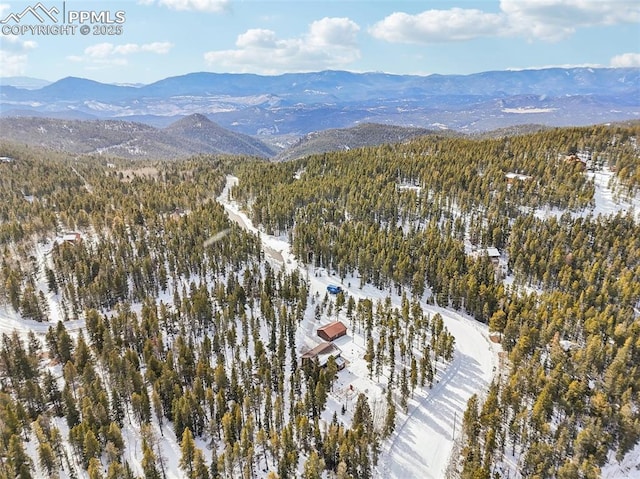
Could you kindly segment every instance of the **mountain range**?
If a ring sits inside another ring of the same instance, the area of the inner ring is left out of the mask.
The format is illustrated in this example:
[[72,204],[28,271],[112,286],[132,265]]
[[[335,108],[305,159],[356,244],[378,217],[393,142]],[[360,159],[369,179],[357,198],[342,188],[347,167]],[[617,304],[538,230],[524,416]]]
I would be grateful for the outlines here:
[[582,125],[640,118],[640,68],[548,68],[550,69],[487,72],[470,75],[434,75],[424,76],[330,71],[263,76],[250,74],[191,73],[140,86],[106,84],[80,78],[68,77],[39,88],[20,88],[0,79],[0,113],[1,117],[34,116],[66,119],[123,120],[164,128],[189,115],[200,114],[224,128],[240,133],[270,139],[284,135],[299,137],[318,130],[347,128],[363,123],[389,124],[430,129],[449,129],[472,133],[482,132],[516,125],[533,123],[551,126]]
[[415,137],[431,134],[435,131],[425,129],[376,124],[363,124],[344,129],[331,129],[310,133],[295,141],[289,139],[284,143],[266,143],[257,138],[223,128],[200,114],[193,114],[176,121],[165,128],[157,128],[143,123],[120,120],[68,120],[57,118],[27,117],[14,117],[0,118],[0,140],[80,154],[91,154],[136,159],[166,159],[184,157],[199,154],[227,154],[268,158],[278,161],[283,161],[302,157],[310,154],[377,145],[384,143],[399,143]]
[[293,144],[279,153],[275,159],[279,161],[287,161],[318,153],[340,150],[346,150],[388,143],[386,144],[400,143],[416,137],[441,132],[420,128],[367,123],[344,129],[330,129],[309,133],[298,140]]
[[268,158],[273,157],[276,153],[264,143],[250,136],[224,129],[202,115],[194,114],[179,120],[164,128],[158,128],[141,123],[119,120],[96,120],[86,121],[31,117],[0,118],[0,138],[13,142],[81,154],[98,154],[108,156],[139,159],[146,158],[178,158],[202,153],[209,154],[230,154]]

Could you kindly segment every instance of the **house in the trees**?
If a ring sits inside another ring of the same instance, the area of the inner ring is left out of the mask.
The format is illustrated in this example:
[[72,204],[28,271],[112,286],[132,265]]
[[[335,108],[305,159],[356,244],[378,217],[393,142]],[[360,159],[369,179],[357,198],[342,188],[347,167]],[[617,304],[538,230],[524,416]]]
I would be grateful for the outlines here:
[[81,241],[81,234],[78,232],[72,232],[65,234],[62,238],[64,242],[77,243]]
[[498,248],[491,246],[485,248],[481,248],[475,249],[474,247],[470,253],[469,253],[471,257],[476,258],[481,258],[485,256],[489,259],[492,264],[495,273],[500,276],[504,274],[506,270],[506,266],[501,264],[501,254]]
[[322,367],[325,367],[330,357],[334,357],[335,362],[339,370],[343,369],[346,365],[345,361],[341,356],[341,349],[333,343],[325,342],[306,352],[301,355],[302,362],[318,360],[318,364]]
[[517,182],[525,182],[530,181],[534,178],[532,176],[510,172],[505,174],[505,178],[506,178],[508,184],[507,189],[510,189],[512,185],[516,183]]
[[581,170],[585,170],[591,161],[591,152],[580,152],[575,154],[571,154],[565,157],[565,162],[572,164],[578,165]]
[[500,257],[500,253],[498,249],[494,247],[487,247],[485,251],[490,260],[494,266],[498,266],[499,264]]
[[347,334],[347,328],[343,323],[339,321],[335,321],[317,329],[317,335],[326,341],[332,341],[343,336]]

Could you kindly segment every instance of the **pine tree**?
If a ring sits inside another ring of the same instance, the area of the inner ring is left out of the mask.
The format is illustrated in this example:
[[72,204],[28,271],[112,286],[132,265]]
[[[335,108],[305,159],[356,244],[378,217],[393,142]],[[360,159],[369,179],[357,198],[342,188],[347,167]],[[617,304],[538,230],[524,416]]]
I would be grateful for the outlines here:
[[71,389],[67,382],[63,390],[62,397],[64,405],[64,411],[66,418],[67,425],[70,429],[79,424],[80,420],[80,415],[78,411],[76,406],[76,402],[73,396]]
[[408,398],[410,393],[409,386],[409,382],[407,378],[406,369],[402,367],[400,378],[400,404],[402,408],[406,410],[408,406]]
[[8,455],[10,467],[12,472],[12,477],[23,479],[31,479],[31,462],[30,458],[25,452],[21,438],[18,435],[14,434],[10,437],[9,442]]
[[152,394],[151,398],[155,415],[158,422],[161,434],[163,437],[163,419],[164,415],[163,411],[162,402],[158,393],[155,386],[152,391]]
[[374,342],[372,337],[369,337],[367,343],[367,349],[364,358],[367,362],[367,367],[369,371],[369,378],[372,379],[373,375],[374,363],[375,355]]
[[98,458],[101,452],[101,446],[92,430],[88,430],[84,436],[83,445],[83,454],[84,464],[87,468],[91,459],[92,458]]
[[144,475],[144,479],[161,479],[161,475],[157,468],[156,464],[157,462],[156,457],[153,451],[149,446],[145,440],[143,443],[143,457],[141,463],[143,469]]
[[58,290],[58,285],[56,279],[55,274],[53,270],[47,267],[45,267],[45,275],[47,280],[48,290],[54,294],[57,295],[59,291]]
[[111,422],[105,434],[105,438],[107,442],[113,444],[118,455],[122,454],[125,445],[120,428],[118,426],[116,422]]
[[373,418],[367,397],[362,393],[360,393],[356,401],[352,423],[352,429],[361,431],[361,433],[369,437],[372,437],[374,431],[373,426]]
[[410,385],[412,393],[415,389],[417,385],[418,381],[418,377],[417,362],[414,356],[412,355],[411,359],[410,372]]
[[209,473],[202,451],[196,447],[193,462],[193,472],[192,479],[209,479]]
[[56,461],[56,457],[52,447],[48,442],[41,442],[38,447],[38,452],[39,464],[42,469],[46,472],[48,476],[52,477],[57,472],[58,468]]
[[193,478],[194,466],[194,461],[196,452],[196,448],[194,439],[190,429],[186,427],[182,435],[181,446],[181,457],[179,463],[180,466],[185,472],[189,478]]
[[102,470],[102,465],[99,459],[93,456],[89,461],[89,463],[87,471],[90,479],[103,479]]
[[320,457],[316,451],[312,451],[309,456],[304,465],[303,479],[321,479],[324,468],[324,460]]
[[388,404],[385,419],[383,431],[383,437],[389,437],[393,432],[395,428],[396,412],[395,405],[391,399],[390,394],[387,398],[387,402]]
[[121,463],[117,462],[111,462],[108,467],[106,479],[121,479],[126,478],[126,471],[124,467]]

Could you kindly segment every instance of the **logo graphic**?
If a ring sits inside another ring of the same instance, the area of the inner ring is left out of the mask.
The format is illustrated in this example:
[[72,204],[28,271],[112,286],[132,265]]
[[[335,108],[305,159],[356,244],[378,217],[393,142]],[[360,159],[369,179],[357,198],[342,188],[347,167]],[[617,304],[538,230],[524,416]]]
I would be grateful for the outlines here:
[[29,6],[20,12],[12,12],[0,21],[2,35],[62,36],[75,35],[75,34],[100,36],[107,35],[122,35],[124,26],[126,19],[126,12],[122,10],[113,11],[109,10],[83,9],[84,10],[67,9],[66,1],[59,2],[60,8],[54,6],[48,9],[41,1]]
[[55,16],[61,12],[54,6],[50,9],[47,9],[40,1],[34,6],[29,6],[22,11],[22,12],[18,14],[14,13],[9,14],[6,18],[0,21],[0,24],[7,24],[11,19],[16,23],[20,23],[23,18],[29,13],[35,17],[41,23],[45,23],[46,20],[37,12],[39,11],[43,12],[49,19],[55,23],[57,23],[59,19]]

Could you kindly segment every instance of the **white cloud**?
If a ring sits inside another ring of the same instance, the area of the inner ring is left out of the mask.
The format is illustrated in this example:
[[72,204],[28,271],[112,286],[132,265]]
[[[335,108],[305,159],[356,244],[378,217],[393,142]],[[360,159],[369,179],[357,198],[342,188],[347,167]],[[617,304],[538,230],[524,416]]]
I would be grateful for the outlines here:
[[475,38],[491,36],[498,37],[524,37],[532,40],[557,41],[573,34],[577,28],[625,23],[635,23],[640,21],[640,3],[623,1],[569,0],[501,0],[499,13],[488,13],[480,10],[455,8],[444,10],[430,10],[414,15],[401,12],[394,13],[373,25],[369,30],[372,36],[389,42],[400,43],[428,43],[469,40]]
[[169,42],[152,42],[154,43],[143,44],[140,49],[144,52],[150,52],[158,54],[166,54],[170,51],[173,46],[173,44]]
[[115,47],[112,43],[103,43],[97,44],[85,48],[84,53],[87,58],[105,58],[111,55],[114,51]]
[[477,37],[494,35],[498,31],[503,30],[506,26],[504,15],[487,13],[474,9],[468,9],[454,8],[449,10],[429,10],[416,15],[411,15],[401,12],[394,13],[377,23],[369,31],[374,37],[397,43],[428,43],[466,40]]
[[158,54],[167,54],[173,46],[170,42],[157,42],[145,44],[137,44],[133,43],[117,45],[108,42],[104,42],[86,47],[83,52],[83,55],[71,55],[66,58],[70,61],[77,62],[84,62],[105,65],[127,65],[126,55],[146,52]]
[[38,44],[32,40],[23,41],[20,36],[10,35],[2,36],[2,48],[0,48],[0,54],[1,76],[11,76],[24,75],[28,64],[28,52],[37,48]]
[[540,40],[556,41],[571,35],[579,28],[601,25],[612,25],[624,23],[634,23],[640,21],[640,4],[632,2],[620,1],[568,0],[501,0],[500,7],[508,19],[512,34]]
[[[228,10],[230,6],[230,0],[158,0],[157,3],[162,6],[168,7],[168,8],[180,11],[198,11],[216,13],[220,13]],[[154,0],[138,0],[138,3],[145,5],[152,5],[157,2]]]
[[274,31],[263,29],[251,29],[239,35],[236,42],[236,46],[239,48],[277,48],[277,38]]
[[330,18],[327,17],[313,22],[310,26],[308,38],[309,43],[318,46],[330,46],[334,45],[351,46],[356,46],[356,35],[360,28],[355,22],[347,18]]
[[0,64],[2,64],[2,76],[17,76],[25,74],[28,58],[26,54],[14,53],[4,50],[0,50]]
[[357,42],[357,34],[361,27],[348,18],[326,18],[310,23],[308,32],[299,38],[279,39],[274,31],[263,29],[250,29],[238,36],[235,49],[208,52],[203,56],[210,67],[226,71],[241,72],[258,72],[266,74],[272,74],[290,71],[314,71],[322,69],[343,67],[361,57]]
[[142,45],[133,43],[119,45],[115,45],[111,43],[106,42],[87,47],[84,51],[85,56],[89,58],[104,58],[116,55],[127,55],[142,52],[149,52],[159,54],[165,54],[169,52],[173,45],[168,42],[156,42]]
[[578,0],[501,0],[500,5],[501,10],[511,17],[516,18],[523,18],[534,22],[565,26],[569,25],[578,26],[609,25],[621,23],[634,23],[640,20],[640,6],[635,2],[626,1]]
[[147,52],[159,54],[167,54],[173,46],[170,42],[154,42],[147,44],[138,44],[132,43],[120,45],[104,44],[96,45],[101,53],[106,53],[106,55],[127,55],[142,52]]
[[640,67],[640,53],[624,53],[613,57],[610,62],[612,67]]

